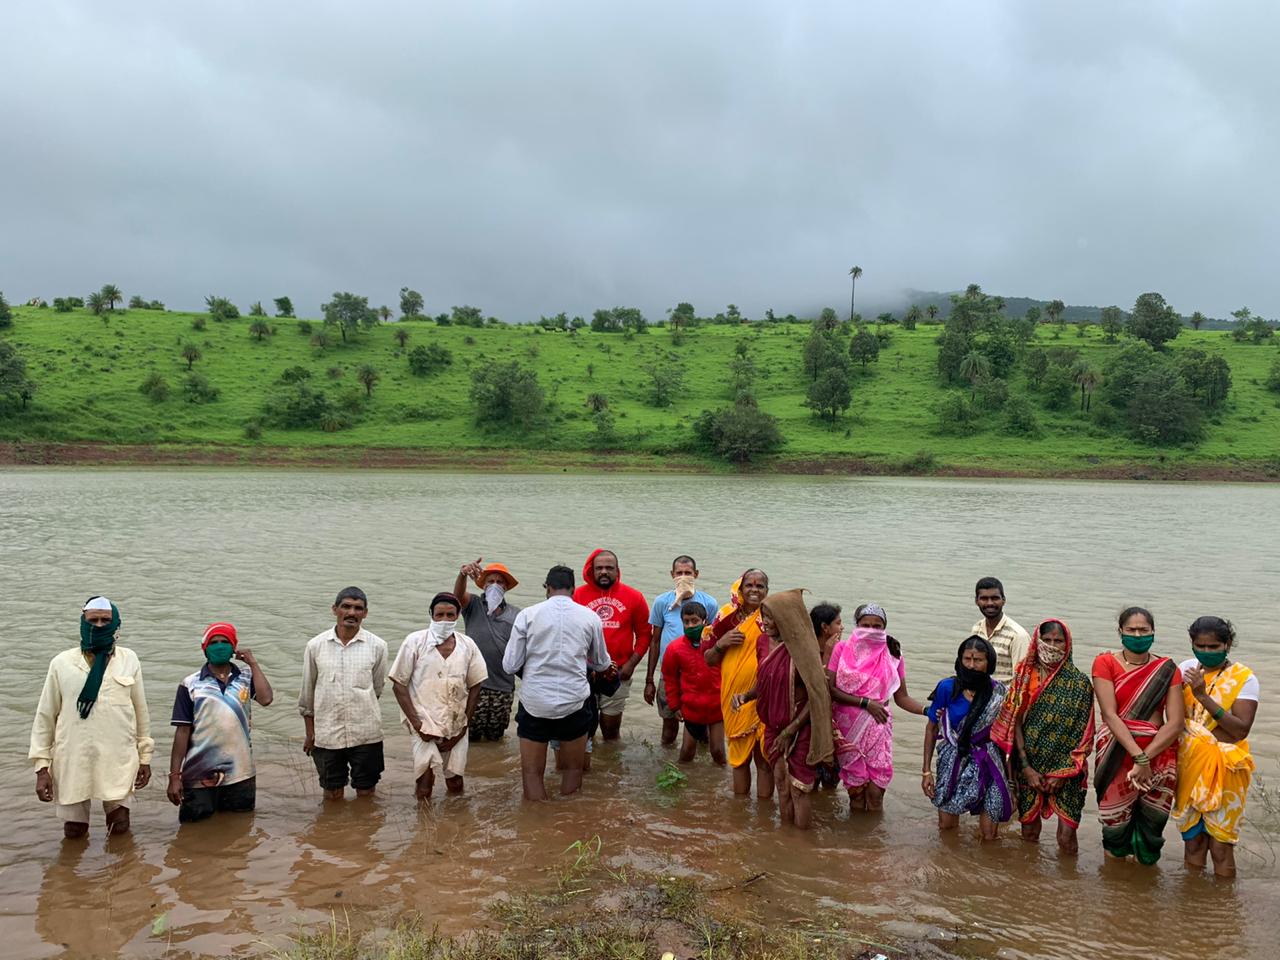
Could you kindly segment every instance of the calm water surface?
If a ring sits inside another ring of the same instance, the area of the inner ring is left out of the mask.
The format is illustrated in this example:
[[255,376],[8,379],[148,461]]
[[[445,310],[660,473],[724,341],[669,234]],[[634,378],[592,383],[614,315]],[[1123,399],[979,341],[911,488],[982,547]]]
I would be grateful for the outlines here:
[[[8,957],[254,953],[339,910],[413,909],[455,931],[473,925],[496,899],[538,884],[574,840],[600,835],[608,862],[690,873],[725,884],[767,872],[740,895],[744,903],[791,917],[819,903],[867,929],[956,939],[967,954],[997,957],[1147,956],[1156,936],[1165,957],[1260,956],[1280,935],[1275,848],[1280,819],[1254,781],[1234,885],[1186,874],[1172,824],[1163,861],[1154,871],[1103,862],[1093,801],[1086,809],[1078,860],[1059,860],[1049,827],[1037,848],[1012,837],[981,847],[971,826],[943,839],[917,783],[923,720],[899,714],[895,729],[898,771],[882,817],[849,816],[843,793],[815,801],[817,827],[807,835],[777,828],[774,809],[731,797],[727,775],[701,760],[674,799],[654,786],[664,759],[656,716],[634,693],[620,746],[599,747],[582,796],[531,808],[520,802],[516,741],[472,747],[465,798],[414,809],[409,751],[389,687],[383,698],[389,768],[377,802],[322,805],[295,705],[304,641],[331,623],[328,607],[337,588],[360,583],[372,599],[367,626],[396,648],[405,634],[424,625],[426,599],[451,585],[459,564],[480,555],[507,563],[522,581],[512,599],[534,603],[543,572],[556,561],[578,568],[595,545],[617,550],[626,580],[651,596],[667,587],[670,557],[686,551],[699,558],[703,587],[720,599],[745,566],[765,566],[776,589],[802,585],[846,608],[873,598],[884,604],[906,653],[909,688],[920,698],[946,673],[974,618],[972,583],[986,573],[1005,580],[1011,615],[1029,629],[1042,616],[1061,616],[1073,627],[1080,666],[1113,645],[1115,611],[1135,601],[1156,611],[1158,652],[1189,657],[1184,626],[1201,613],[1228,615],[1239,628],[1238,655],[1260,674],[1265,698],[1251,741],[1262,779],[1275,783],[1280,735],[1269,693],[1280,666],[1275,585],[1280,574],[1280,487],[886,480],[452,475],[414,472],[56,471],[0,472],[0,581],[7,660],[0,676],[0,802],[8,817],[0,847],[0,934]],[[108,594],[123,610],[122,642],[141,656],[157,744],[154,781],[136,800],[133,836],[104,843],[98,810],[89,845],[64,845],[52,809],[36,801],[26,755],[31,716],[49,658],[77,641],[78,606],[94,591]],[[233,620],[277,689],[275,704],[254,710],[259,812],[180,828],[163,794],[175,684],[201,663],[198,639],[208,621]]]

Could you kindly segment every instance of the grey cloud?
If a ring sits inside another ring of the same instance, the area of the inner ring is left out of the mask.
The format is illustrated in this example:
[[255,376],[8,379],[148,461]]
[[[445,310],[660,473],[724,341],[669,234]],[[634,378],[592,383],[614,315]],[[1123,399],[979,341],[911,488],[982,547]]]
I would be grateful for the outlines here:
[[751,315],[845,304],[848,265],[862,264],[865,304],[893,302],[902,288],[957,289],[972,281],[1006,294],[1128,305],[1140,291],[1159,289],[1180,309],[1221,315],[1245,302],[1268,315],[1280,314],[1280,288],[1264,258],[1277,246],[1274,109],[1280,81],[1268,62],[1280,15],[1269,5],[1079,3],[779,4],[728,3],[221,4],[186,10],[170,3],[109,4],[85,1],[24,5],[8,12],[6,56],[0,64],[0,110],[9,132],[0,155],[0,286],[12,299],[85,291],[105,281],[187,308],[214,291],[246,303],[286,293],[310,314],[335,289],[351,289],[392,305],[401,284],[421,288],[434,312],[465,301],[512,320],[633,303],[655,317],[679,299],[710,313],[732,300]]

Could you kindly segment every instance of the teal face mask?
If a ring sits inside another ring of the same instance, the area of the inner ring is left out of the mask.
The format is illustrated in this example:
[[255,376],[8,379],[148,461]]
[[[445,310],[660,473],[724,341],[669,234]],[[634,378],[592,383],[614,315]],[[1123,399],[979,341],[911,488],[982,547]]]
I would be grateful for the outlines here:
[[706,628],[706,624],[699,624],[684,628],[684,634],[689,640],[692,646],[696,649],[699,647],[701,637]]
[[215,641],[208,644],[205,650],[205,654],[208,662],[213,665],[226,665],[231,661],[234,653],[234,646],[229,641]]
[[1143,636],[1139,636],[1121,635],[1122,643],[1125,649],[1136,654],[1146,654],[1154,643],[1155,635],[1153,634]]
[[1194,655],[1202,666],[1208,668],[1213,668],[1220,667],[1226,660],[1228,651],[1224,649],[1216,652],[1208,652],[1193,648]]

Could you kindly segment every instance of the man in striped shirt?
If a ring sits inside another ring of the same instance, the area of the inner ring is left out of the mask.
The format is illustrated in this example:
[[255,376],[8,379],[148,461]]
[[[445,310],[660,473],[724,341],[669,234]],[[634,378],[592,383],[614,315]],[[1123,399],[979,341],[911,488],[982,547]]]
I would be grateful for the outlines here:
[[348,586],[339,593],[332,607],[336,625],[311,639],[306,645],[299,711],[305,722],[304,750],[313,760],[326,800],[342,800],[349,782],[359,796],[372,796],[384,770],[383,737],[379,700],[387,674],[387,645],[382,639],[361,627],[368,613],[368,599],[361,589]]

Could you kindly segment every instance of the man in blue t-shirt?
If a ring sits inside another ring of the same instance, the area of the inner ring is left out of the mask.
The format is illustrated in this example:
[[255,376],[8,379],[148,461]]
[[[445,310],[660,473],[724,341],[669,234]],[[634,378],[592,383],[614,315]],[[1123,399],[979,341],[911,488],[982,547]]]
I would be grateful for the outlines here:
[[671,572],[674,588],[656,597],[652,605],[649,621],[651,630],[644,698],[646,703],[656,705],[663,722],[662,743],[667,746],[674,744],[679,731],[679,722],[674,711],[668,708],[659,665],[668,645],[683,633],[681,607],[685,601],[695,600],[705,607],[710,618],[714,618],[719,606],[713,597],[695,587],[700,573],[692,556],[682,555],[673,560]]

